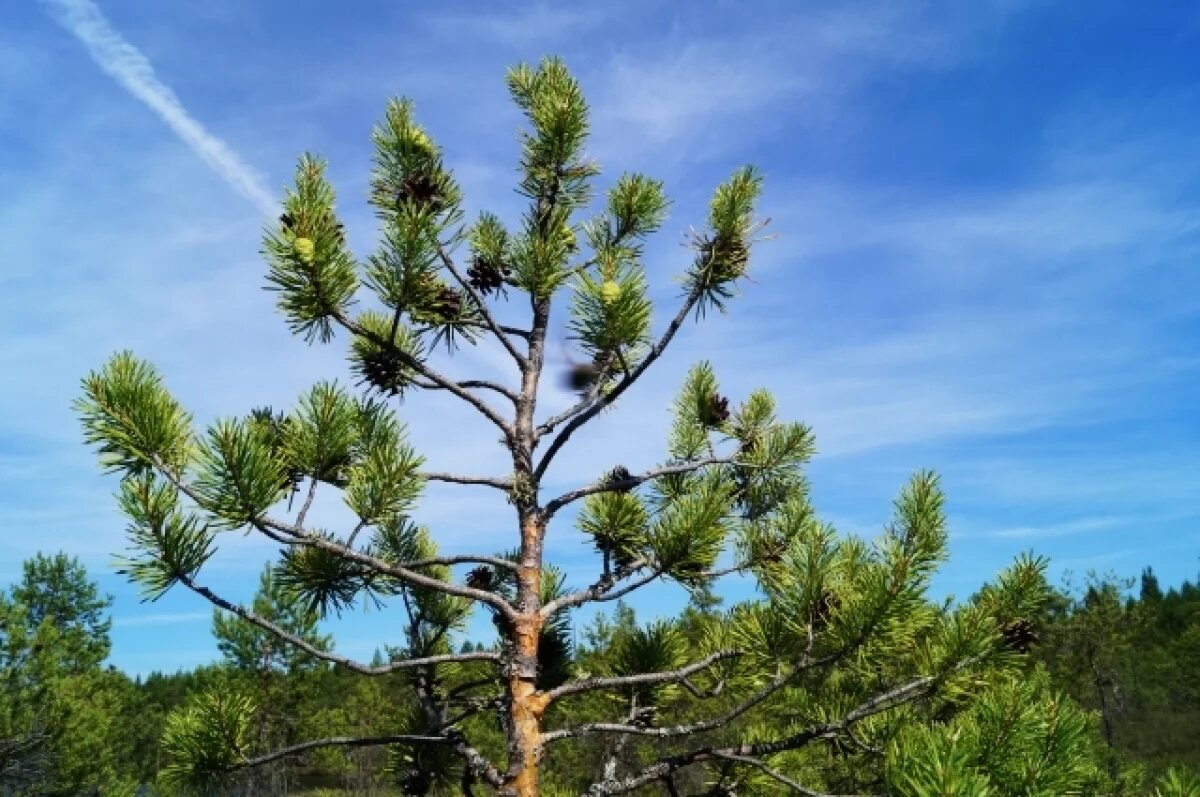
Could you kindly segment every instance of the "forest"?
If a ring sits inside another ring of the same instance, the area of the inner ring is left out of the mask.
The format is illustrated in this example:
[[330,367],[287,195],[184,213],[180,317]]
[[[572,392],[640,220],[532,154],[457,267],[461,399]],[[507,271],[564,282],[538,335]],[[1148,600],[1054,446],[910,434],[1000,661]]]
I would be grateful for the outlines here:
[[[333,734],[386,735],[398,716],[417,711],[411,679],[401,672],[368,681],[272,642],[272,637],[238,619],[214,611],[212,630],[222,653],[222,661],[200,668],[133,679],[102,663],[108,652],[108,603],[77,560],[60,553],[27,561],[23,578],[0,597],[0,669],[5,697],[0,720],[0,782],[8,795],[171,794],[155,787],[173,754],[163,732],[181,712],[205,710],[195,700],[211,685],[252,700],[250,728],[261,749],[283,748],[308,738]],[[1059,694],[1083,719],[1078,738],[1068,739],[1082,777],[1073,793],[1099,795],[1197,795],[1200,759],[1200,587],[1188,580],[1164,590],[1149,569],[1138,580],[1089,576],[1081,585],[1055,588],[1041,613],[1021,635],[1021,677]],[[231,787],[245,795],[377,795],[455,793],[462,775],[447,756],[366,748],[325,750],[263,764]],[[613,672],[648,639],[633,610],[621,604],[581,629],[577,648],[562,651],[568,666],[590,672]],[[575,794],[588,773],[610,766],[629,767],[654,754],[653,742],[629,740],[616,746],[592,745],[548,758],[545,774],[547,793]],[[878,789],[880,752],[854,742],[824,744],[806,757],[805,766],[819,769],[836,793]],[[263,573],[253,608],[322,649],[330,642],[267,570]],[[680,618],[676,643],[686,652],[705,620],[721,611],[720,600],[711,597]],[[1000,780],[989,794],[1031,794],[1018,782]],[[976,749],[963,752],[986,770],[1003,766]],[[488,752],[498,752],[502,737],[481,727]],[[467,639],[455,641],[462,652],[486,647]],[[585,704],[583,715],[603,713]],[[452,679],[460,683],[470,677],[465,671]]]

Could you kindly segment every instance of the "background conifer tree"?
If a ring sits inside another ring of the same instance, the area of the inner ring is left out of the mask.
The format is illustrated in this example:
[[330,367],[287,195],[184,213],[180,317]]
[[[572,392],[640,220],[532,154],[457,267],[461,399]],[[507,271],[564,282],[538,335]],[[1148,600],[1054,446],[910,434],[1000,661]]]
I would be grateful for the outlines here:
[[[593,203],[597,164],[585,155],[589,112],[579,85],[558,59],[509,70],[508,91],[525,116],[518,191],[528,202],[520,219],[464,218],[461,189],[408,101],[393,101],[375,130],[370,199],[382,227],[377,251],[360,263],[350,252],[322,159],[305,154],[264,243],[269,282],[289,327],[308,343],[344,342],[360,389],[322,381],[303,394],[286,415],[260,410],[218,421],[199,433],[152,366],[126,351],[86,377],[78,406],[87,438],[119,482],[132,552],[122,569],[154,599],[179,584],[304,654],[369,678],[400,678],[414,699],[383,734],[316,738],[269,751],[256,746],[254,696],[223,688],[198,695],[166,721],[167,781],[197,793],[218,792],[232,772],[319,750],[389,747],[396,779],[406,793],[621,794],[647,789],[676,794],[817,793],[843,782],[870,790],[886,783],[913,794],[988,793],[990,776],[1023,776],[1032,793],[1057,793],[1074,775],[1064,763],[1081,729],[1073,716],[1048,721],[1054,699],[1010,680],[1045,592],[1041,562],[1023,558],[970,601],[934,606],[923,595],[947,548],[943,498],[933,473],[917,473],[898,495],[893,522],[873,541],[837,535],[811,507],[802,468],[814,451],[809,427],[779,418],[768,391],[727,398],[709,364],[699,363],[683,378],[662,463],[645,471],[598,468],[592,481],[556,495],[546,489],[551,468],[577,431],[635,388],[684,327],[730,305],[751,268],[762,174],[740,167],[715,191],[680,278],[682,295],[657,323],[649,286],[668,275],[643,263],[643,246],[665,221],[668,202],[661,183],[641,174],[623,174]],[[337,654],[254,607],[239,606],[206,587],[203,569],[224,533],[246,528],[279,544],[272,577],[319,619],[367,600],[401,604],[408,620],[385,660],[365,664]],[[617,600],[656,580],[672,581],[706,598],[732,573],[754,577],[758,596],[718,612],[618,629],[613,653],[588,672],[571,649],[571,616],[584,606]],[[495,430],[511,457],[508,472],[484,475],[431,472],[406,439],[394,399],[425,390],[471,407]],[[500,490],[512,505],[509,530],[476,554],[446,556],[437,550],[437,530],[416,526],[410,512],[430,480]],[[569,508],[596,548],[594,578],[573,586],[544,557],[545,536]],[[570,376],[580,400],[550,417],[537,404],[557,323],[586,357]],[[451,377],[443,361],[486,338],[498,343],[512,363],[509,381]],[[1005,748],[1017,761],[987,761],[990,737],[1008,727],[989,709],[1022,700],[1021,722],[1038,720]],[[453,637],[476,609],[490,614],[499,633],[496,648],[456,652]],[[336,490],[357,518],[349,528],[328,531],[308,522],[315,495]],[[540,785],[542,761],[592,750],[594,767]]]

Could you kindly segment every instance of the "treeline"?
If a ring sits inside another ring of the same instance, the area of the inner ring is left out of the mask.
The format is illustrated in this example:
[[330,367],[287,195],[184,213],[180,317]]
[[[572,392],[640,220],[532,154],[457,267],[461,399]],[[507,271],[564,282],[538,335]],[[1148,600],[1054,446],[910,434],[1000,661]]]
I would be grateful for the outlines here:
[[1091,576],[1079,588],[1056,591],[1043,622],[1042,639],[1035,649],[1036,658],[1045,665],[1055,685],[1070,695],[1077,703],[1095,713],[1096,731],[1106,768],[1116,781],[1130,781],[1133,794],[1146,773],[1160,773],[1174,765],[1200,772],[1200,585],[1187,581],[1164,592],[1155,574],[1147,567],[1138,581]]
[[[410,673],[366,678],[320,663],[239,620],[217,613],[212,626],[223,660],[191,671],[133,679],[103,663],[109,654],[110,605],[75,559],[59,555],[37,557],[25,563],[22,579],[0,595],[0,795],[154,795],[172,761],[169,726],[184,715],[208,710],[197,695],[249,696],[244,710],[254,712],[247,747],[261,751],[279,750],[312,738],[385,733],[416,711]],[[1200,781],[1185,773],[1200,771],[1200,586],[1187,581],[1166,591],[1148,569],[1138,582],[1092,576],[1081,585],[1057,589],[1043,616],[1010,631],[1014,650],[1026,658],[1027,684],[1012,684],[1009,705],[1019,712],[1022,688],[1057,690],[1087,712],[1086,742],[1091,794],[1200,796]],[[462,793],[447,754],[435,747],[406,750],[375,748],[317,750],[243,769],[233,788],[238,795],[333,794],[373,795]],[[579,675],[683,661],[707,615],[720,610],[718,598],[702,595],[679,622],[641,624],[631,608],[622,605],[583,629],[574,649],[567,638],[548,660]],[[569,794],[578,773],[649,756],[655,744],[619,738],[551,757],[545,773],[546,793]],[[809,752],[805,765],[822,769],[822,778],[849,793],[871,787],[886,764],[886,750],[869,744],[854,750],[839,741]],[[332,642],[266,570],[252,608],[320,650]],[[450,689],[471,681],[469,664],[438,671]],[[471,728],[486,746],[504,744],[499,730]],[[593,708],[599,718],[611,707],[583,703],[574,709],[583,721]],[[376,654],[376,666],[406,651],[385,649]],[[946,704],[928,707],[931,717],[954,710]],[[659,693],[646,705],[663,705],[672,695]],[[483,649],[483,643],[458,641],[461,650]]]

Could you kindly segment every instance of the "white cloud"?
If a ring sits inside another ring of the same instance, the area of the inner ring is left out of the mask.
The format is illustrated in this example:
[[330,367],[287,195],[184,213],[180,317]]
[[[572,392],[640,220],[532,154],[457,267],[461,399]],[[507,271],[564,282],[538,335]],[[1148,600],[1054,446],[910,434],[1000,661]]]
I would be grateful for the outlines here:
[[206,163],[235,191],[250,201],[265,215],[274,214],[277,204],[271,191],[267,190],[260,175],[242,160],[225,142],[208,131],[183,105],[172,89],[161,81],[147,58],[115,30],[97,5],[89,0],[43,0],[60,23],[85,45],[89,53],[102,70],[153,111]]
[[164,625],[170,625],[187,624],[212,621],[212,612],[198,612],[173,612],[118,616],[113,619],[113,628],[125,628]]
[[1128,517],[1085,517],[1063,522],[1034,525],[1013,526],[976,532],[954,533],[957,539],[979,538],[1020,539],[1040,540],[1055,537],[1070,536],[1105,531],[1128,526],[1137,521]]

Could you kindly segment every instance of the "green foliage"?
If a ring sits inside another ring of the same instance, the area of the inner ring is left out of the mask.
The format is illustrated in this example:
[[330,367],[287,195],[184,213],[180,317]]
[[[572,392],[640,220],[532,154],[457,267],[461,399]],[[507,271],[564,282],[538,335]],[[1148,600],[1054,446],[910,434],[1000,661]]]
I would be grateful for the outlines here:
[[[303,666],[312,666],[313,662],[309,655],[280,641],[272,634],[259,627],[218,609],[214,609],[213,632],[218,648],[228,662],[235,668],[243,671],[268,670],[294,671]],[[319,649],[326,650],[331,647],[331,637],[319,633],[317,617],[305,604],[302,596],[286,588],[269,564],[261,574],[258,588],[250,608],[257,617],[267,620]]]
[[197,476],[194,487],[198,496],[213,512],[215,525],[231,528],[238,528],[255,522],[279,499],[290,485],[286,477],[286,466],[272,446],[272,441],[263,425],[236,419],[219,421],[210,428],[205,442],[199,447]]
[[[315,545],[293,546],[283,552],[275,575],[282,586],[301,600],[306,610],[322,618],[332,614],[338,614],[354,605],[362,596],[373,597],[374,574],[362,565],[326,548]],[[318,532],[320,538],[332,543],[335,539],[326,532]]]
[[101,788],[105,794],[130,795],[137,729],[128,710],[134,703],[131,684],[122,674],[100,668],[109,647],[107,611],[112,601],[100,593],[77,560],[60,554],[37,557],[25,563],[22,580],[0,599],[0,792],[34,797],[69,797],[90,788]]
[[1081,705],[1095,713],[1098,731],[1095,756],[1104,764],[1096,788],[1114,793],[1150,793],[1152,779],[1165,777],[1168,770],[1200,772],[1200,751],[1194,743],[1200,736],[1200,692],[1195,689],[1196,638],[1200,637],[1200,591],[1189,581],[1164,593],[1151,571],[1142,574],[1140,595],[1136,598],[1128,596],[1133,582],[1090,574],[1078,588],[1068,581],[1038,618],[1040,643],[1033,649],[1057,683]]
[[22,619],[28,630],[34,632],[45,623],[50,625],[73,652],[63,663],[68,670],[79,671],[99,664],[108,656],[111,621],[106,615],[112,604],[112,598],[101,594],[95,583],[90,580],[84,567],[78,558],[61,553],[50,555],[40,553],[22,563],[22,579],[10,589],[13,604],[23,608]]
[[597,550],[606,556],[607,560],[618,566],[629,565],[645,547],[648,541],[647,535],[649,527],[646,508],[636,495],[626,492],[603,492],[590,496],[585,500],[577,519],[580,530],[591,537]]
[[346,488],[346,502],[364,524],[373,524],[408,513],[412,509],[424,486],[419,470],[424,461],[405,441],[403,431],[393,412],[382,403],[368,402],[359,408],[357,443],[353,465],[349,470]]
[[81,418],[87,443],[97,447],[101,463],[109,472],[145,473],[158,463],[178,474],[188,462],[191,450],[190,417],[166,391],[156,370],[146,362],[138,360],[128,351],[113,356],[104,367],[89,374],[83,381],[84,396],[73,404]]
[[212,533],[194,515],[186,514],[178,507],[178,493],[174,487],[148,474],[131,475],[122,480],[117,502],[130,521],[127,530],[131,555],[116,559],[117,571],[142,586],[144,596],[152,601],[159,598],[180,580],[192,578],[214,553]]
[[1074,793],[1090,774],[1088,717],[1064,696],[1053,694],[1044,672],[1036,672],[1032,678],[1013,676],[998,679],[972,700],[968,708],[947,723],[908,726],[891,745],[888,764],[889,781],[900,795],[945,795],[965,793],[1011,797],[1034,795],[1061,795]]
[[[686,663],[686,643],[679,629],[670,621],[658,621],[636,629],[618,638],[613,650],[611,667],[613,675],[628,676],[676,669]],[[633,686],[629,688],[630,696],[639,698],[642,704],[653,704],[655,700],[671,694],[678,688],[671,684],[647,686]]]
[[1200,777],[1171,767],[1165,774],[1159,783],[1155,791],[1155,797],[1200,797]]
[[693,244],[699,254],[686,276],[686,286],[700,292],[701,298],[696,311],[701,314],[710,306],[724,312],[727,301],[734,297],[734,282],[746,274],[753,237],[759,226],[754,220],[755,204],[761,192],[763,178],[755,168],[748,166],[738,170],[724,183],[717,188],[710,203],[707,233],[695,235]]
[[688,492],[663,502],[647,533],[647,542],[657,567],[676,580],[686,585],[697,585],[707,579],[705,573],[713,567],[724,546],[729,530],[730,507],[733,491],[732,486],[717,474],[697,481]]
[[343,228],[334,213],[335,194],[325,175],[325,162],[315,156],[305,155],[299,161],[295,174],[295,189],[286,191],[279,226],[264,232],[263,251],[269,266],[268,280],[270,288],[279,294],[277,305],[292,330],[308,341],[327,342],[333,335],[332,318],[348,311],[358,284],[355,262],[346,244]]
[[305,476],[339,486],[345,486],[360,431],[360,412],[358,404],[346,391],[335,383],[321,382],[301,396],[292,417],[285,443],[291,458]]
[[509,93],[529,121],[532,131],[520,135],[522,149],[520,193],[533,200],[530,211],[524,217],[521,232],[513,239],[510,250],[514,284],[539,299],[549,298],[568,277],[567,261],[578,249],[577,237],[570,220],[573,212],[584,205],[591,196],[590,180],[598,173],[598,166],[583,159],[583,149],[589,129],[588,108],[579,85],[560,60],[547,57],[536,69],[522,63],[508,71]]
[[360,384],[369,386],[383,395],[400,395],[410,386],[416,373],[412,363],[420,363],[425,357],[425,350],[419,337],[399,322],[399,315],[389,316],[378,311],[368,310],[357,316],[356,324],[364,331],[363,335],[355,337],[351,347],[351,368],[359,376]]
[[185,706],[168,716],[164,729],[163,750],[169,758],[161,773],[161,779],[167,786],[197,795],[224,795],[229,772],[241,764],[249,747],[252,722],[255,706],[249,697],[234,690],[230,684],[223,688],[197,694]]

